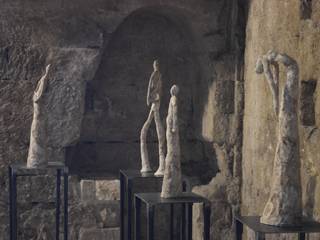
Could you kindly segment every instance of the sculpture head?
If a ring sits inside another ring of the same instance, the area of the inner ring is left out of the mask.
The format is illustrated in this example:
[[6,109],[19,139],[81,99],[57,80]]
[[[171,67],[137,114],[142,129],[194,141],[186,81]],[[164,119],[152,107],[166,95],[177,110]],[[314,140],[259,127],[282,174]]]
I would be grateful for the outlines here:
[[171,95],[173,96],[177,96],[179,92],[179,87],[177,85],[173,85],[170,90]]
[[155,71],[159,71],[160,67],[159,60],[155,59],[157,60],[154,60],[153,65],[153,67]]

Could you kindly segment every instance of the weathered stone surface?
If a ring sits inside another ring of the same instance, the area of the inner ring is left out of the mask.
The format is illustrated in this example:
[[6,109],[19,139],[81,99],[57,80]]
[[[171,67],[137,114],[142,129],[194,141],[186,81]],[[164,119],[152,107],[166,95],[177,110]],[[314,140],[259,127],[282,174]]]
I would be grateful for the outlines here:
[[97,200],[120,200],[120,181],[118,180],[97,180],[96,183],[96,194]]
[[97,229],[93,228],[87,229],[89,228],[82,228],[80,231],[80,236],[79,240],[99,240],[103,239],[114,240],[119,240],[120,238],[120,229],[118,228]]
[[81,180],[80,184],[81,186],[81,200],[84,201],[88,201],[101,200],[105,201],[116,200],[120,200],[120,181],[118,180]]
[[[229,157],[226,147],[215,144],[214,148],[215,148],[218,161],[218,164],[220,171],[211,181],[208,185],[198,186],[194,187],[192,191],[207,198],[211,201],[211,223],[212,221],[211,233],[212,239],[216,240],[225,239],[234,239],[234,232],[232,226],[232,219],[235,213],[237,212],[240,205],[240,182],[238,178],[232,176],[229,164]],[[193,208],[194,212],[193,225],[193,235],[194,239],[202,239],[203,219],[202,204],[196,204]]]

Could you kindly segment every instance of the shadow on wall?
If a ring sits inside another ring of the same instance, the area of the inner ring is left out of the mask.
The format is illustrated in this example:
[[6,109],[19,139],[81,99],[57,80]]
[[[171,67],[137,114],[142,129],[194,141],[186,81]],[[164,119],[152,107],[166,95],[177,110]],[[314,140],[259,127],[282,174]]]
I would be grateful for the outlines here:
[[[201,176],[203,181],[209,181],[216,172],[215,162],[211,147],[197,136],[201,135],[196,129],[200,129],[203,107],[203,103],[207,98],[207,90],[201,89],[201,72],[197,58],[197,50],[194,43],[194,39],[188,27],[183,24],[178,14],[172,15],[159,11],[142,9],[128,16],[113,34],[104,52],[99,68],[93,81],[87,85],[86,100],[86,110],[82,126],[81,139],[77,146],[71,148],[67,157],[67,161],[72,172],[79,174],[100,175],[117,175],[119,169],[140,169],[140,131],[150,109],[146,104],[146,100],[149,78],[152,72],[152,63],[154,59],[159,59],[163,78],[163,94],[160,112],[164,124],[169,100],[169,89],[174,84],[178,84],[181,90],[179,108],[182,148],[182,164],[185,173]],[[148,148],[155,169],[158,162],[157,138],[154,124],[152,124],[148,135]]]

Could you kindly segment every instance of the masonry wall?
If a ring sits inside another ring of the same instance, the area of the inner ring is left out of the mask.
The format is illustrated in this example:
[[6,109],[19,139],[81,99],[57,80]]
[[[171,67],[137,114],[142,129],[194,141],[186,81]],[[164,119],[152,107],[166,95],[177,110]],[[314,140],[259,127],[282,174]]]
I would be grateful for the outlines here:
[[[176,33],[174,41],[182,40],[185,46],[178,59],[168,61],[171,78],[166,87],[176,78],[181,82],[183,92],[182,107],[186,109],[181,116],[185,143],[183,165],[184,173],[198,192],[213,201],[213,239],[220,239],[228,233],[227,238],[232,236],[231,224],[233,212],[239,208],[238,196],[241,172],[242,120],[243,106],[243,57],[245,14],[244,2],[232,0],[224,1],[176,1],[112,0],[10,1],[2,0],[0,12],[0,127],[0,183],[5,190],[0,192],[1,237],[8,239],[8,189],[7,166],[14,163],[25,163],[27,154],[32,114],[32,97],[34,89],[43,72],[46,63],[51,62],[55,65],[50,73],[47,108],[50,161],[66,162],[66,148],[73,147],[73,156],[86,147],[88,151],[80,155],[84,162],[72,162],[74,169],[85,171],[105,169],[101,175],[114,176],[119,168],[139,168],[137,137],[148,110],[144,103],[146,87],[154,55],[149,53],[141,59],[134,50],[130,63],[140,60],[138,73],[144,74],[137,84],[139,77],[126,69],[126,74],[110,78],[112,64],[122,63],[121,67],[126,67],[125,56],[127,52],[112,52],[112,40],[118,37],[120,42],[126,38],[126,32],[119,33],[126,22],[137,16],[151,16],[151,21],[167,21],[172,29],[165,29],[168,33]],[[54,188],[48,187],[54,179],[23,179],[19,181],[21,203],[19,214],[19,236],[23,239],[53,239],[53,210],[50,203],[40,204],[40,200],[48,200],[47,195]],[[100,223],[105,211],[118,212],[112,203],[95,208],[94,201],[87,205],[81,199],[80,177],[76,172],[70,179],[70,238],[85,240],[94,236],[105,236],[101,228],[107,227],[109,223]],[[224,172],[223,177],[213,182],[218,184],[218,192],[209,186],[199,187],[215,178],[217,172]],[[162,59],[168,57],[171,50],[177,50],[179,45],[167,39],[170,48],[164,49]],[[138,43],[143,40],[134,38],[139,31],[139,27],[131,37]],[[155,30],[149,27],[155,36],[149,39],[159,40]],[[91,233],[81,231],[84,227],[90,227]],[[112,161],[122,153],[121,161]],[[128,98],[133,92],[137,93],[136,98]],[[164,118],[166,110],[164,101],[162,112]],[[117,144],[116,153],[110,144]],[[226,209],[221,216],[217,210]],[[136,116],[132,110],[138,105]],[[155,135],[151,132],[151,146]],[[110,219],[112,228],[117,226]],[[182,80],[185,73],[187,81]],[[132,129],[128,128],[133,120]],[[119,59],[110,60],[110,56]],[[150,49],[156,49],[154,44]]]
[[[319,1],[310,1],[288,0],[280,1],[274,0],[250,1],[247,31],[245,58],[245,104],[243,157],[242,174],[243,178],[242,187],[242,214],[261,215],[270,191],[272,176],[273,159],[277,141],[277,123],[272,107],[272,96],[264,76],[255,74],[255,64],[258,56],[265,53],[269,50],[274,50],[286,53],[298,61],[300,69],[301,91],[299,112],[300,116],[300,144],[303,186],[303,197],[304,215],[308,218],[312,217],[319,220],[319,194],[318,174],[320,165],[318,144],[319,140],[319,88],[318,84],[319,72],[319,36]],[[285,71],[281,66],[281,90],[286,80]],[[284,236],[275,236],[275,239],[291,239]],[[319,239],[317,235],[309,239]]]

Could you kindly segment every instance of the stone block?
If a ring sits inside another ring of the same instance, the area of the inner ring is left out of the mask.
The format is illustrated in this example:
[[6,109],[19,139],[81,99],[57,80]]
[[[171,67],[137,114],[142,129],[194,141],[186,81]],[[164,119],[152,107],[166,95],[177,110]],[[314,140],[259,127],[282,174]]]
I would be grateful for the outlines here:
[[97,200],[120,200],[120,181],[118,180],[97,180],[95,184],[96,192],[96,196]]
[[94,201],[96,198],[96,192],[95,181],[93,180],[81,180],[80,184],[81,190],[81,200],[84,201]]
[[80,229],[79,240],[100,240],[104,239],[109,240],[119,240],[120,238],[120,229],[118,228],[107,228],[103,229],[89,228],[82,228]]

